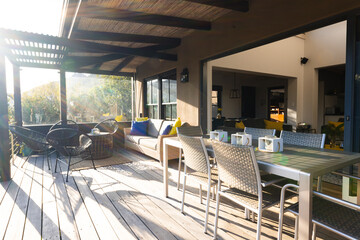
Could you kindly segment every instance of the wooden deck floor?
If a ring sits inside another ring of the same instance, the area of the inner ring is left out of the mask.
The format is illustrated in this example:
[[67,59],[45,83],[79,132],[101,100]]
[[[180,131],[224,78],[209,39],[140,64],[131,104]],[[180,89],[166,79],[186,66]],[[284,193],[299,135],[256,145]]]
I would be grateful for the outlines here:
[[[160,163],[138,153],[122,150],[121,154],[134,162],[127,164],[72,172],[67,183],[64,173],[53,173],[53,170],[48,170],[48,165],[43,156],[33,157],[21,168],[24,159],[17,158],[12,168],[13,181],[0,183],[0,239],[134,239],[212,239],[213,235],[214,208],[215,202],[211,202],[208,234],[203,233],[204,210],[205,206],[199,203],[198,188],[189,181],[189,192],[186,196],[185,214],[180,214],[181,191],[176,190],[177,168],[170,168],[170,177],[169,198],[163,198],[162,177],[162,171]],[[221,203],[218,235],[220,239],[255,239],[256,223],[243,219],[243,209],[229,202]],[[276,239],[277,233],[277,209],[274,207],[264,213],[264,218],[262,228],[262,239]],[[284,240],[293,238],[294,220],[291,215],[286,215],[285,223]],[[340,239],[332,234],[320,229],[318,233],[319,239]],[[50,163],[54,167],[54,158]],[[178,165],[174,161],[171,165]]]

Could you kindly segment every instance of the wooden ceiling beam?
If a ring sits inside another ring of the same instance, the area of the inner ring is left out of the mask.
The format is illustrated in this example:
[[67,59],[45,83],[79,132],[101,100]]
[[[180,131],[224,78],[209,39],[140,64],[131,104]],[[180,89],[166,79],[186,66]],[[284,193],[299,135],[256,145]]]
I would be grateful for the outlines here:
[[114,74],[115,73],[119,72],[131,62],[134,58],[134,56],[129,56],[127,57],[118,65],[113,69]]
[[99,19],[120,21],[133,22],[145,24],[149,24],[175,27],[192,29],[203,30],[211,30],[211,22],[204,21],[170,16],[140,12],[131,11],[119,9],[111,8],[105,8],[97,6],[87,4],[83,3],[79,11],[78,16],[83,17]]
[[94,31],[78,30],[74,30],[72,34],[72,39],[93,40],[113,41],[126,42],[127,42],[150,43],[168,45],[178,44],[178,46],[181,42],[181,39],[179,38],[164,37],[158,36],[146,35],[130,34],[120,33],[108,32]]
[[213,6],[226,9],[235,10],[233,11],[248,12],[249,10],[249,4],[248,0],[185,0],[185,1],[197,3],[205,5]]
[[84,73],[96,74],[103,75],[113,75],[120,76],[133,77],[134,75],[134,73],[132,72],[119,72],[115,73],[112,71],[102,70],[84,69],[76,68],[72,68],[74,69],[66,69],[65,71],[71,72]]
[[108,55],[97,57],[93,57],[67,56],[65,61],[64,62],[64,68],[67,68],[76,66],[76,68],[92,65],[97,64],[101,64],[108,61],[111,61],[123,58],[124,58],[128,55],[118,54],[108,54]]

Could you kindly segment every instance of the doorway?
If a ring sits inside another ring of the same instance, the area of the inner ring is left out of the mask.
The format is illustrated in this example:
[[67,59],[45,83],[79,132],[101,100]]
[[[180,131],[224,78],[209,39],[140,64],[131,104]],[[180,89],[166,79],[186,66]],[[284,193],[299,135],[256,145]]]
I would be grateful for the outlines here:
[[284,122],[286,118],[285,116],[286,110],[285,92],[285,88],[286,87],[282,86],[281,87],[271,88],[268,89],[268,94],[269,98],[268,103],[268,117],[271,121],[272,120],[280,122]]

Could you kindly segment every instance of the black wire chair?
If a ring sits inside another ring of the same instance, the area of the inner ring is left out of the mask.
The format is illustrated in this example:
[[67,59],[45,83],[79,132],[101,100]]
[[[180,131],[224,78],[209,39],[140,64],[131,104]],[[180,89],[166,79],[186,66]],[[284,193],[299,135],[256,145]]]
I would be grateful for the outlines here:
[[50,147],[50,146],[46,139],[46,135],[28,128],[17,126],[9,126],[9,129],[13,135],[16,135],[18,141],[21,142],[27,146],[31,149],[31,153],[29,154],[24,162],[21,167],[25,166],[24,165],[32,155],[37,154],[46,154],[48,165],[49,171],[50,169],[49,158],[48,158]]
[[73,138],[79,135],[79,133],[77,130],[69,128],[59,128],[50,131],[47,135],[46,139],[51,146],[56,150],[58,154],[62,155],[64,157],[68,157],[68,162],[63,161],[60,157],[56,158],[55,168],[55,172],[57,171],[57,167],[58,161],[60,161],[67,165],[67,172],[66,181],[68,181],[68,177],[71,166],[79,162],[71,163],[72,157],[79,156],[84,160],[87,152],[90,156],[94,168],[96,170],[90,147],[93,141],[85,134],[81,134],[79,137],[79,146],[73,146],[71,142]]
[[95,125],[94,129],[96,128],[100,130],[102,132],[107,132],[111,134],[112,135],[114,135],[117,131],[119,127],[118,122],[114,119],[107,119],[105,120],[104,120]]
[[79,130],[79,126],[75,121],[71,120],[61,120],[52,125],[50,129],[49,128],[49,133],[52,130],[60,128],[69,128],[74,129],[78,131]]

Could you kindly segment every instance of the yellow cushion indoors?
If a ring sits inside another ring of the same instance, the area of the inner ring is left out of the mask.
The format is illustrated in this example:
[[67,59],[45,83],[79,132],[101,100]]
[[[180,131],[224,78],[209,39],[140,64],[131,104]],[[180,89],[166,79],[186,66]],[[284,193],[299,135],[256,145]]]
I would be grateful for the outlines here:
[[236,122],[235,124],[235,128],[244,129],[245,127],[244,123],[241,121],[240,123]]
[[173,135],[177,133],[176,127],[180,127],[181,126],[181,122],[180,118],[177,118],[177,121],[176,119],[175,123],[170,132],[169,135]]
[[[344,124],[344,122],[338,122],[328,121],[328,124],[331,124],[335,126],[336,127],[340,125],[340,124]],[[344,126],[340,128],[340,130],[344,131]]]
[[266,130],[267,129],[275,129],[279,131],[283,130],[283,123],[281,122],[277,122],[266,120],[264,120]]
[[136,118],[135,121],[138,122],[147,121],[148,119],[148,117],[143,117],[141,118]]
[[115,119],[118,123],[119,122],[122,120],[123,116],[121,115],[119,115],[115,117]]

